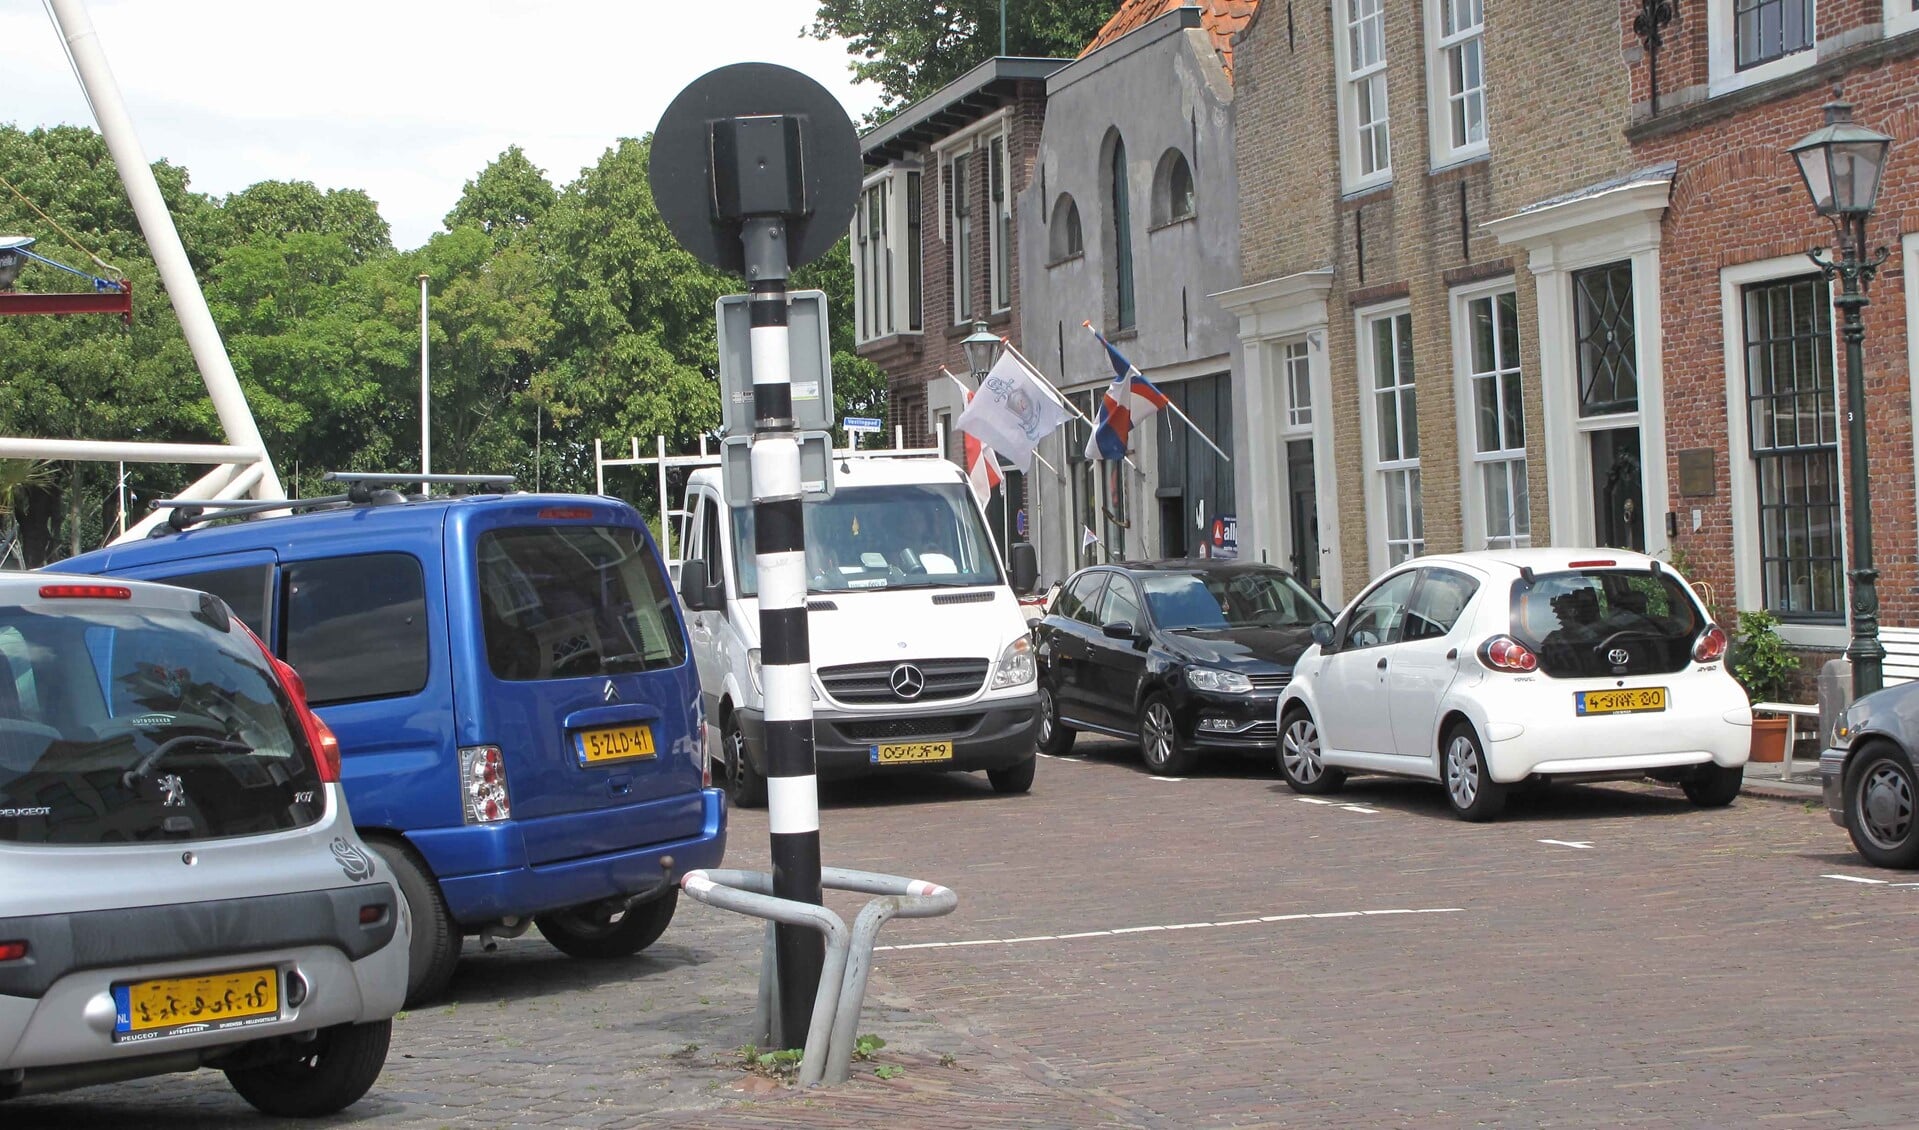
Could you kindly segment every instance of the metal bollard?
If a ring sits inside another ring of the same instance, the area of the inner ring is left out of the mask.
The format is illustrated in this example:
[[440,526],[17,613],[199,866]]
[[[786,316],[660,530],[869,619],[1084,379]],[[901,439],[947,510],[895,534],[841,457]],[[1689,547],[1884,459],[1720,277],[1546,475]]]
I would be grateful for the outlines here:
[[851,932],[830,909],[771,896],[772,877],[764,872],[721,869],[689,871],[681,886],[699,902],[769,920],[757,997],[755,1028],[759,1037],[783,1044],[777,1018],[772,921],[818,929],[826,938],[826,956],[800,1065],[800,1086],[843,1083],[848,1077],[878,930],[890,919],[933,917],[950,913],[958,904],[958,894],[945,886],[921,880],[840,868],[822,868],[822,888],[880,895],[862,909]]

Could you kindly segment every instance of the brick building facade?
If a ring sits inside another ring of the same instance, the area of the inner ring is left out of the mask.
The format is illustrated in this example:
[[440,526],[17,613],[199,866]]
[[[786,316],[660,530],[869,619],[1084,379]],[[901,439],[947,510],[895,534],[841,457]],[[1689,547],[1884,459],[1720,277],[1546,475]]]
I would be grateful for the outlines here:
[[1821,651],[1838,651],[1847,641],[1846,411],[1843,344],[1829,286],[1804,252],[1833,242],[1833,231],[1815,212],[1788,148],[1822,123],[1821,108],[1839,82],[1858,122],[1894,138],[1868,237],[1890,253],[1868,293],[1864,358],[1871,500],[1882,623],[1919,624],[1913,431],[1919,290],[1910,283],[1919,266],[1919,3],[1914,0],[1715,0],[1685,5],[1654,53],[1634,30],[1640,0],[1621,0],[1616,24],[1632,81],[1632,122],[1625,132],[1638,163],[1672,167],[1671,195],[1658,229],[1659,296],[1675,548],[1695,579],[1710,584],[1721,613],[1764,607],[1781,615],[1788,640]]
[[1021,278],[1018,222],[1012,202],[1031,180],[1044,111],[1045,77],[1066,63],[1057,59],[992,58],[861,137],[867,174],[850,234],[855,273],[856,349],[886,372],[889,433],[898,427],[908,447],[925,447],[956,414],[958,388],[940,374],[942,367],[963,376],[969,371],[960,343],[979,319],[996,333],[1018,340]]

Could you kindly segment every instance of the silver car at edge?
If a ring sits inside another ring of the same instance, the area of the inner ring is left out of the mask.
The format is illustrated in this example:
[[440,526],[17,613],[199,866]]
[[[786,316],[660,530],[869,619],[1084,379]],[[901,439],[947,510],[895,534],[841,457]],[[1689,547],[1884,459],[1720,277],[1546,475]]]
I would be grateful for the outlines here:
[[0,574],[0,1099],[202,1067],[222,1070],[242,1097],[267,1114],[327,1115],[355,1103],[378,1078],[407,981],[407,914],[391,875],[355,834],[339,782],[337,742],[306,706],[297,674],[270,656],[219,599],[168,586],[45,574]]

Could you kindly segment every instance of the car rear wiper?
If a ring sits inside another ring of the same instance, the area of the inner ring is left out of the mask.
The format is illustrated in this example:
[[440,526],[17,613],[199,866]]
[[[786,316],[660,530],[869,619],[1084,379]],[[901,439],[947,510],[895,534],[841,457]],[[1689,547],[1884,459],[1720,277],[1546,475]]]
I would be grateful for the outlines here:
[[200,734],[189,734],[170,739],[157,746],[133,767],[122,775],[122,784],[131,789],[135,782],[143,778],[172,750],[183,745],[192,744],[204,745],[222,749],[252,752],[252,747],[243,742],[232,741]]

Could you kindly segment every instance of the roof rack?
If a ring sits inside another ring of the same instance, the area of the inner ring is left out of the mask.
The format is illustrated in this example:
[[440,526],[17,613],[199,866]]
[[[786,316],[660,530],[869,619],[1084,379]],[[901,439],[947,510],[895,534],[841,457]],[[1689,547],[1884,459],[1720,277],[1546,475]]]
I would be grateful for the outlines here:
[[278,511],[306,511],[347,504],[352,501],[349,495],[341,494],[299,499],[270,500],[173,499],[155,500],[152,509],[170,511],[164,524],[153,528],[152,534],[168,531],[183,531],[200,522]]
[[328,472],[322,476],[323,481],[345,483],[349,485],[348,495],[352,502],[359,504],[388,500],[376,498],[377,492],[370,490],[371,486],[419,483],[423,487],[433,484],[484,486],[506,489],[511,487],[516,477],[510,474],[485,475],[481,474],[385,473],[365,472]]

